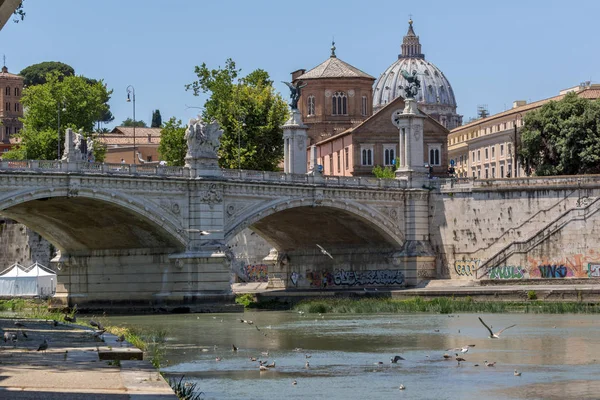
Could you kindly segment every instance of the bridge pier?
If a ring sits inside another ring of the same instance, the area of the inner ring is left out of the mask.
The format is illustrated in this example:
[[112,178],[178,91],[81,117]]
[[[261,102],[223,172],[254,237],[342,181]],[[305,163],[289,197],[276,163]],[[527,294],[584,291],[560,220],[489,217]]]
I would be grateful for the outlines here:
[[192,253],[182,253],[172,254],[173,249],[134,249],[125,251],[95,251],[88,254],[63,255],[53,260],[57,268],[57,289],[52,301],[54,307],[72,307],[76,304],[79,309],[148,309],[165,306],[175,307],[210,302],[222,302],[228,300],[230,296],[229,267],[224,254],[216,249]]

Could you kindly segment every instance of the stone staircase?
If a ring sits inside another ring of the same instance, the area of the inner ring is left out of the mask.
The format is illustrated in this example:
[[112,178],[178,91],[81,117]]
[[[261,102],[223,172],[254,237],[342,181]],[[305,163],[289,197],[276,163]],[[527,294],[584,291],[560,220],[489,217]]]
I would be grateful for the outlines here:
[[531,250],[544,241],[553,234],[561,229],[570,222],[580,220],[585,220],[600,210],[600,198],[597,198],[586,205],[582,205],[579,201],[577,206],[568,210],[536,232],[527,239],[519,241],[514,241],[497,252],[480,265],[477,271],[477,276],[484,276],[493,268],[499,265],[505,261],[512,255],[516,253],[525,253]]

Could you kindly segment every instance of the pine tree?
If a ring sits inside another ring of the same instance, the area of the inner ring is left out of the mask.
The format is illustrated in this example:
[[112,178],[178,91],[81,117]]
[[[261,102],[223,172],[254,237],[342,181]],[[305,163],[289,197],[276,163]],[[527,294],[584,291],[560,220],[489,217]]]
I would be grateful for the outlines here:
[[162,123],[162,118],[159,110],[158,109],[153,112],[151,126],[153,128],[157,128],[161,127]]

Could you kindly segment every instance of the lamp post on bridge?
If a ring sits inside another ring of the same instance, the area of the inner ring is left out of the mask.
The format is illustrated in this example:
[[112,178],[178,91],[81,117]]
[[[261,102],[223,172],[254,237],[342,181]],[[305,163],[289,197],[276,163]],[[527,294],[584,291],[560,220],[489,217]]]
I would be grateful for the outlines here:
[[133,106],[133,164],[136,164],[136,141],[135,130],[136,126],[135,111],[135,90],[133,86],[129,85],[126,90],[127,90],[127,102],[132,102]]
[[57,160],[61,160],[61,143],[60,124],[60,117],[61,111],[65,112],[66,110],[65,105],[65,101],[61,101],[59,100],[57,104],[57,137],[58,141],[57,150]]

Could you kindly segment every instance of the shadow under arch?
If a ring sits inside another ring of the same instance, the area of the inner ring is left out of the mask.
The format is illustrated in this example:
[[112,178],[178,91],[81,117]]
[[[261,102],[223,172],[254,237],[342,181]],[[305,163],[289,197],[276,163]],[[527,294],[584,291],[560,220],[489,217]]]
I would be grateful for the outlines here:
[[65,187],[31,189],[7,193],[0,197],[0,215],[22,223],[45,238],[61,251],[72,254],[97,250],[119,250],[149,248],[156,248],[180,250],[185,249],[187,240],[182,234],[180,222],[173,218],[157,207],[139,199],[114,191],[109,192],[79,188],[77,192]]
[[313,248],[318,244],[326,248],[346,247],[363,247],[387,249],[394,248],[400,249],[405,241],[404,229],[398,227],[394,221],[373,208],[346,200],[334,201],[336,200],[325,201],[321,204],[314,206],[311,201],[304,199],[297,199],[293,200],[286,199],[276,201],[266,204],[261,208],[251,210],[237,217],[226,230],[225,239],[229,240],[246,228],[256,232],[278,250],[287,252],[300,249]]

